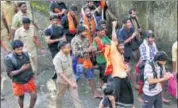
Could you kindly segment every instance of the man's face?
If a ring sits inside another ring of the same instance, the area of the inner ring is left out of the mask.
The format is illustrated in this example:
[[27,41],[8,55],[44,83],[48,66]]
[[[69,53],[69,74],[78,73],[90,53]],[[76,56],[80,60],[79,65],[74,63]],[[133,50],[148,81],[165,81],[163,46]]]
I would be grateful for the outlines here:
[[51,24],[55,25],[55,23],[56,25],[59,19],[53,19],[52,21],[51,19]]
[[151,45],[154,43],[154,37],[151,37],[147,38],[148,43]]
[[65,54],[69,54],[71,50],[70,44],[69,43],[65,45],[62,49]]
[[86,9],[85,10],[85,14],[87,17],[91,17],[91,12],[89,8],[88,8]]
[[20,10],[24,13],[28,12],[27,11],[27,7],[26,4],[22,4],[20,8]]
[[74,17],[76,15],[77,11],[71,11],[71,13]]
[[81,33],[81,37],[83,38],[87,37],[87,31],[85,29],[85,31]]
[[100,30],[99,32],[99,36],[102,37],[106,35],[106,34],[105,30]]
[[23,47],[18,47],[20,48],[15,48],[14,51],[17,55],[22,55],[23,50],[22,52],[23,48]]
[[118,51],[122,54],[124,54],[124,44],[122,43],[120,44],[118,44],[117,47]]
[[128,29],[129,27],[129,30],[132,26],[132,24],[130,20],[127,20],[126,24],[125,24]]
[[135,18],[137,14],[137,12],[133,10],[132,9],[131,17]]
[[88,5],[89,7],[93,7],[94,6],[94,2],[90,1],[89,0]]
[[30,25],[29,23],[25,24],[24,23],[24,27],[27,31],[29,29]]
[[159,64],[164,65],[166,64],[166,61],[158,61]]

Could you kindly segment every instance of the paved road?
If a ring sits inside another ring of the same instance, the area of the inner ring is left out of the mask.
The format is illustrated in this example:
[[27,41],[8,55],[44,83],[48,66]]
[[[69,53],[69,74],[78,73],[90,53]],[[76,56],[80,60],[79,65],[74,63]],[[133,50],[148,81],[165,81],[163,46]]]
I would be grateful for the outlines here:
[[[55,106],[53,105],[49,106],[49,100],[52,100],[49,95],[48,83],[46,79],[50,79],[48,78],[52,75],[50,73],[54,72],[54,70],[51,62],[52,60],[50,54],[49,56],[49,51],[48,54],[45,56],[40,56],[39,54],[39,74],[37,78],[38,79],[37,82],[39,86],[38,87],[38,97],[37,102],[35,108],[52,108]],[[80,99],[81,99],[84,106],[84,108],[98,108],[98,105],[100,100],[98,99],[93,99],[91,96],[91,90],[88,83],[86,79],[82,76],[78,83],[79,87],[79,93]],[[19,108],[17,102],[17,98],[13,96],[11,87],[11,83],[10,79],[7,78],[5,81],[5,86],[3,92],[3,93],[5,96],[5,100],[1,101],[1,108]],[[48,24],[47,18],[48,20],[48,18],[39,13],[35,13],[35,14],[37,17],[37,19],[42,29],[44,29]],[[63,99],[63,104],[64,104],[63,108],[74,108],[71,101],[70,95],[67,91]],[[165,107],[163,108],[176,108],[177,106],[176,100],[172,100],[172,101],[169,105],[165,105]],[[136,100],[137,94],[135,90],[134,89],[135,104],[136,108],[140,108],[141,106]],[[29,104],[29,95],[27,94],[25,98],[25,108],[27,108]],[[96,71],[95,74],[95,82],[97,82],[97,85],[99,85],[99,78],[98,71]],[[40,19],[44,19],[43,22],[41,21],[40,20]],[[168,98],[170,97],[168,94]],[[96,87],[100,88],[98,86]],[[53,101],[54,103],[54,100]]]

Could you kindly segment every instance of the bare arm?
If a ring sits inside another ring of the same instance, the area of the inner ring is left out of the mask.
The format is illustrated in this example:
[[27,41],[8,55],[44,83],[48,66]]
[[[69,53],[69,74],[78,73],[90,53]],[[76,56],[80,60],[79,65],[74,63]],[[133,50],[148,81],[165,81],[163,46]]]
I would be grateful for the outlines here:
[[30,63],[26,64],[24,64],[19,70],[11,71],[9,74],[10,77],[12,77],[19,74],[27,69],[31,68],[30,67]]
[[67,9],[61,9],[63,10],[59,13],[57,13],[50,11],[50,15],[57,15],[58,16],[59,15],[60,16],[64,14],[65,14],[66,10]]
[[110,102],[111,100],[112,108],[116,108],[116,105],[114,96],[109,96]]
[[148,80],[149,84],[153,84],[160,83],[164,81],[166,80],[164,78],[160,78],[154,79],[153,77],[149,77]]
[[116,29],[117,22],[115,21],[113,22],[112,23],[112,41],[116,42],[117,43],[118,42],[117,38]]
[[15,29],[11,29],[11,40],[14,40],[15,31],[17,31]]
[[104,108],[103,103],[102,105],[103,100],[102,99],[99,105],[99,108]]
[[126,44],[130,42],[136,35],[135,31],[132,35],[133,36],[130,36],[126,41],[125,39],[124,44]]
[[1,40],[0,43],[1,41],[1,45],[4,50],[8,52],[12,52],[11,51],[7,46],[5,42],[6,41]]
[[48,37],[45,37],[45,39],[46,43],[51,44],[55,43],[60,41],[60,39],[50,39],[49,35]]
[[168,72],[168,73],[165,74],[163,78],[158,78],[148,77],[148,80],[149,84],[154,84],[163,82],[169,79],[173,76],[172,74]]
[[34,39],[34,43],[37,45],[38,48],[42,48],[42,45],[37,36],[34,36],[33,41]]

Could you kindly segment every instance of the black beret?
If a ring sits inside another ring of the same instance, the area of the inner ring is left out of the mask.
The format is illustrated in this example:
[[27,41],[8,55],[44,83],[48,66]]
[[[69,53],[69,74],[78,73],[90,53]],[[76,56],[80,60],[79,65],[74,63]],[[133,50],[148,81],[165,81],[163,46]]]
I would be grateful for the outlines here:
[[83,32],[88,29],[83,25],[79,25],[77,28],[77,32],[78,34]]
[[24,24],[28,24],[31,23],[30,19],[26,17],[23,17],[22,20],[23,25]]
[[58,15],[50,15],[50,19],[49,17],[50,20],[57,19],[59,18]]
[[67,44],[69,43],[66,41],[59,41],[58,46],[59,50],[60,49]]

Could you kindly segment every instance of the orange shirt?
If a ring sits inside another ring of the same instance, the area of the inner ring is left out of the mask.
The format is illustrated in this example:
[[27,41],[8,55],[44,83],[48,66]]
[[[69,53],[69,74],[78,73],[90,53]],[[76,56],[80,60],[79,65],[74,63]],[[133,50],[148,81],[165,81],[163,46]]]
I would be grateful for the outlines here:
[[116,77],[123,78],[127,77],[127,74],[126,69],[127,69],[124,63],[124,59],[123,55],[120,54],[116,46],[117,44],[113,41],[111,41],[111,60],[113,68],[113,71],[111,75],[112,77]]

